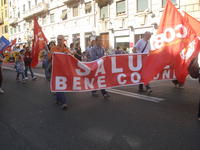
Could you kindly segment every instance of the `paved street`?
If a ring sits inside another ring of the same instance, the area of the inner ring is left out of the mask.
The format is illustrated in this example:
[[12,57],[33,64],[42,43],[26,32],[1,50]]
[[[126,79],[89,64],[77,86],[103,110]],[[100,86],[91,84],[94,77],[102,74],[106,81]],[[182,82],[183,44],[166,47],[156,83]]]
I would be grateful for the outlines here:
[[138,95],[136,86],[125,87],[116,89],[110,91],[111,98],[107,101],[103,99],[99,91],[99,97],[93,98],[89,92],[79,93],[65,93],[69,100],[70,106],[69,110],[64,111],[54,103],[55,98],[49,91],[49,83],[42,78],[38,78],[36,82],[30,80],[25,84],[15,82],[15,72],[4,69],[4,84],[5,94],[0,94],[0,150],[200,150],[200,121],[197,121],[197,113],[200,87],[197,81],[188,79],[184,89],[176,89],[170,81],[162,81],[151,83],[153,91],[151,97]]

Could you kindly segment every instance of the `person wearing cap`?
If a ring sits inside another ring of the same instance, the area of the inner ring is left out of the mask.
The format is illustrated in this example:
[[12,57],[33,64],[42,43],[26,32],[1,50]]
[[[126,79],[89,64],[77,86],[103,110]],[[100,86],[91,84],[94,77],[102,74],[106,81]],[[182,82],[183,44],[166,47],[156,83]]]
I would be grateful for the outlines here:
[[[138,41],[137,42],[134,47],[133,49],[133,53],[143,53],[147,54],[149,53],[151,49],[149,40],[150,40],[152,33],[148,31],[147,30],[144,34],[144,37]],[[150,88],[149,84],[146,85],[146,90],[148,93],[148,94],[152,93],[151,86]],[[139,84],[139,88],[138,91],[140,92],[144,92],[143,85],[144,84]]]

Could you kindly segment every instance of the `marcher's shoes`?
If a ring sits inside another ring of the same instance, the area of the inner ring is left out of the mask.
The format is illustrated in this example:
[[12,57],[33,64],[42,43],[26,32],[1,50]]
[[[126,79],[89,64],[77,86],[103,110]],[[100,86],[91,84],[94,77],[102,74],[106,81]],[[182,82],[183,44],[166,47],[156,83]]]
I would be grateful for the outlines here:
[[94,97],[98,97],[98,93],[94,92],[92,92],[92,96]]
[[149,94],[153,93],[152,92],[151,88],[147,88],[147,93]]
[[138,89],[138,92],[146,92],[142,89]]
[[200,117],[198,117],[199,122],[200,121]]
[[25,77],[25,80],[28,80],[28,77]]
[[32,79],[32,80],[36,80],[38,78],[34,76]]
[[179,84],[178,87],[178,88],[183,89],[184,89],[184,85],[183,84]]
[[62,107],[63,110],[67,110],[68,109],[68,105],[67,104],[63,104]]
[[4,91],[1,87],[0,89],[0,93],[3,94],[4,92]]
[[22,83],[25,84],[26,82],[26,80],[24,79],[22,79]]
[[111,96],[107,93],[106,93],[104,94],[103,95],[104,98],[109,98]]

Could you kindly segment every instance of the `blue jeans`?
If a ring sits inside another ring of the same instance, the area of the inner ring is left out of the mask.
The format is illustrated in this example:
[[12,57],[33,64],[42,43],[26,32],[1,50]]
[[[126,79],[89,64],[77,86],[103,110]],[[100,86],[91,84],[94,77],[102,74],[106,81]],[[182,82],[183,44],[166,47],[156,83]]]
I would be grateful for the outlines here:
[[29,68],[29,70],[31,74],[32,79],[34,76],[32,69],[30,65],[25,65],[25,77],[28,77],[28,74],[27,73]]
[[62,105],[65,104],[66,104],[66,100],[65,93],[63,92],[56,92],[56,99],[58,103]]

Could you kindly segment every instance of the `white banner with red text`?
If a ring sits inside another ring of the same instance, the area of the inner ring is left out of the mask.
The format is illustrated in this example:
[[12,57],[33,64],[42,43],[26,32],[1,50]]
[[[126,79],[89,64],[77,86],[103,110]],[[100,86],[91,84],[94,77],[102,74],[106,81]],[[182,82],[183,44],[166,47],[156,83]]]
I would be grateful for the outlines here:
[[[141,74],[143,70],[143,65],[145,61],[148,56],[144,54],[129,54],[121,55],[105,56],[95,61],[89,62],[81,62],[74,58],[73,56],[61,53],[54,53],[53,56],[52,68],[51,89],[52,92],[74,92],[87,91],[96,90],[124,86],[142,84],[142,78]],[[166,66],[153,80],[164,80],[175,79],[174,74],[174,69],[170,66]],[[144,75],[148,76],[148,73]]]

